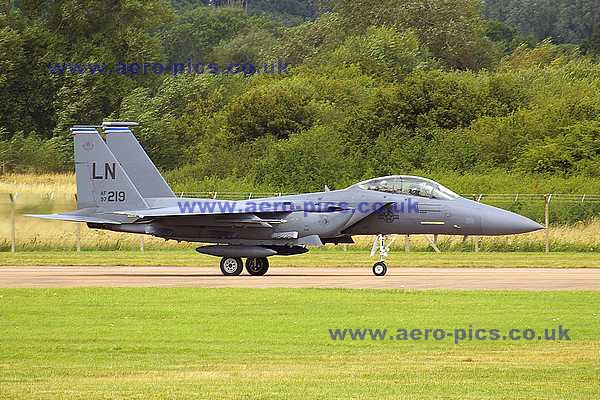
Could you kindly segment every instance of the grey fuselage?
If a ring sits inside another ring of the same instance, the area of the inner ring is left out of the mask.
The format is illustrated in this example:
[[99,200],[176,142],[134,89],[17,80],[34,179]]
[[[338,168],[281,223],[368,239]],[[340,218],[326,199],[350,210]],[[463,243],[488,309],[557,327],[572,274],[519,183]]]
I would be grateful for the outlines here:
[[[248,246],[292,246],[325,243],[352,243],[352,235],[407,234],[478,235],[501,235],[522,233],[539,230],[542,226],[527,218],[511,212],[460,197],[452,199],[439,199],[369,190],[355,185],[348,188],[340,190],[258,199],[252,199],[255,204],[281,202],[290,202],[303,205],[301,210],[296,211],[268,212],[268,218],[279,217],[279,222],[275,224],[251,225],[232,222],[229,214],[204,215],[201,219],[193,215],[180,215],[171,217],[145,218],[119,225],[89,224],[92,228],[153,235],[161,238],[182,241]],[[151,208],[175,207],[182,202],[215,202],[224,200],[181,198],[150,198],[146,200]],[[262,213],[258,211],[253,214],[260,218]]]

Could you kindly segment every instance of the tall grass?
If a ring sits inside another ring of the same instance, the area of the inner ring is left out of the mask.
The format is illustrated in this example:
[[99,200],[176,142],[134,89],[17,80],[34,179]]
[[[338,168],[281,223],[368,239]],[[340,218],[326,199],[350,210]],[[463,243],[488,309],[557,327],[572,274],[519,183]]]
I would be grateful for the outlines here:
[[38,196],[45,197],[54,195],[60,197],[73,197],[76,192],[75,174],[67,173],[46,173],[44,174],[8,174],[0,177],[0,194],[11,193],[16,193],[27,196]]
[[[90,229],[84,224],[42,220],[25,217],[18,217],[16,227],[17,247],[19,251],[46,250],[63,250],[70,251],[76,249],[76,239],[77,225],[80,225],[80,241],[82,249],[99,250],[136,250],[140,248],[141,235],[130,234]],[[150,250],[184,248],[194,249],[194,244],[179,243],[172,241],[167,241],[149,236],[143,236],[144,248]],[[0,251],[8,251],[10,247],[10,232],[8,224],[0,224]]]
[[[516,175],[499,171],[495,171],[483,174],[461,174],[450,171],[441,172],[421,171],[414,171],[410,173],[434,179],[458,193],[465,194],[493,194],[497,193],[528,194],[533,193],[600,194],[600,178],[577,176],[566,177],[562,176]],[[263,185],[258,187],[251,179],[231,177],[225,178],[205,177],[194,176],[193,170],[183,168],[164,173],[165,178],[176,192],[201,192],[205,191],[238,192],[279,192],[281,188],[274,188]],[[52,174],[8,174],[0,177],[0,193],[13,192],[36,194],[43,194],[52,192],[74,194],[76,190],[74,174]]]

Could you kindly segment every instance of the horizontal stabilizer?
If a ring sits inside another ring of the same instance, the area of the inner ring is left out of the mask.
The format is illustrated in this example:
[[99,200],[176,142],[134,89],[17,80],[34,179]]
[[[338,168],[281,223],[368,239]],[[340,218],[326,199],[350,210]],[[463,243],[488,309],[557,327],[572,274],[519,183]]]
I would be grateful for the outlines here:
[[52,220],[58,220],[70,222],[82,222],[86,223],[109,224],[121,224],[122,222],[107,219],[84,215],[70,214],[28,214],[25,216],[31,217]]

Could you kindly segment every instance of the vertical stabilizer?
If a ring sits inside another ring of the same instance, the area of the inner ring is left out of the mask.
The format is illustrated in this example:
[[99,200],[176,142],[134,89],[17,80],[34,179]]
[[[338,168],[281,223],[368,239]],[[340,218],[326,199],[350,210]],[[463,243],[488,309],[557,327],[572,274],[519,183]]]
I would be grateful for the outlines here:
[[79,209],[94,207],[102,211],[110,211],[134,209],[135,210],[149,208],[146,203],[102,138],[95,127],[76,126],[71,129],[74,135],[75,166]]
[[143,198],[175,197],[175,195],[149,157],[133,134],[130,127],[138,124],[134,122],[105,122],[103,125],[104,130],[107,135],[106,142],[109,148],[121,165]]

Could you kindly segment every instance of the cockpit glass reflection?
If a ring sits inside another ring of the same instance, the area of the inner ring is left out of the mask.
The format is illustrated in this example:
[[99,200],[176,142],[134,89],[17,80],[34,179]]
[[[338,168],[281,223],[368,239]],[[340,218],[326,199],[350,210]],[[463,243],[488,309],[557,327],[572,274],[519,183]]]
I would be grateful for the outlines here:
[[357,184],[359,188],[395,194],[401,194],[427,198],[446,200],[452,200],[459,197],[456,193],[433,181],[424,178],[408,176],[389,176],[391,177],[377,178]]

